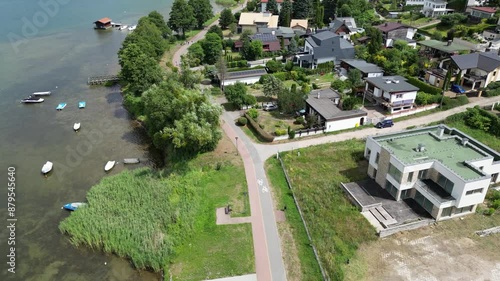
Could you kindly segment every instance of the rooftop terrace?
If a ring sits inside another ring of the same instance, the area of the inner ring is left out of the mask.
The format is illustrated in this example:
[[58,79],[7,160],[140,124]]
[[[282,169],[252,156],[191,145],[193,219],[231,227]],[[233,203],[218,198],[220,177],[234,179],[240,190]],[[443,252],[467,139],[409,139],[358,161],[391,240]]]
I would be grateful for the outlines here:
[[[438,161],[464,179],[468,180],[484,176],[480,172],[464,163],[466,161],[481,159],[490,156],[477,150],[469,145],[462,145],[462,139],[456,135],[452,136],[448,134],[444,134],[442,139],[430,133],[437,133],[435,128],[431,130],[425,130],[411,134],[407,133],[393,134],[383,137],[373,138],[382,146],[392,152],[394,156],[406,165],[411,165],[433,161]],[[423,145],[426,148],[420,152],[416,150],[419,145]]]

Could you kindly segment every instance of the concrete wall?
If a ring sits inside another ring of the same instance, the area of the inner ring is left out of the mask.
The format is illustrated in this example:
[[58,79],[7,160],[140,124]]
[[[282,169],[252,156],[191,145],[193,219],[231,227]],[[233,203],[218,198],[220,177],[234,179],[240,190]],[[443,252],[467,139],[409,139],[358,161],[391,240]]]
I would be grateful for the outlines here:
[[389,151],[384,148],[381,148],[380,153],[378,164],[378,171],[375,180],[382,188],[385,188],[386,181],[389,168],[389,164],[391,160],[391,156]]
[[349,118],[341,120],[333,121],[327,121],[325,125],[326,127],[326,132],[329,132],[341,130],[351,128],[357,127],[361,125],[360,123],[361,119],[365,119],[364,115],[363,117],[357,117]]

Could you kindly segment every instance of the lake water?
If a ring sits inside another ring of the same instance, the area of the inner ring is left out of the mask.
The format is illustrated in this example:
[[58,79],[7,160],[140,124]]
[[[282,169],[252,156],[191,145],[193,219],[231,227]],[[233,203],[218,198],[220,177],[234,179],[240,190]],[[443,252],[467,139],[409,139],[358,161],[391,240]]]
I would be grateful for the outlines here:
[[[129,0],[114,1],[110,0],[0,0],[0,110],[2,118],[0,124],[0,204],[1,211],[0,240],[0,280],[158,280],[158,275],[134,270],[126,260],[83,247],[75,248],[69,242],[68,238],[59,232],[58,223],[70,214],[60,209],[65,203],[85,200],[86,191],[106,175],[103,169],[106,161],[134,157],[149,160],[148,145],[149,141],[136,126],[122,106],[122,98],[118,88],[90,87],[85,84],[89,75],[117,74],[118,67],[116,54],[128,31],[98,31],[93,29],[93,21],[107,16],[115,22],[134,24],[140,17],[156,9],[167,18],[172,0],[151,0],[147,1]],[[9,253],[7,221],[7,170],[11,166],[16,168],[16,206],[15,253],[16,259],[15,274],[8,272],[7,257]],[[18,102],[34,91],[54,91],[43,103],[26,105]],[[47,179],[40,175],[40,169],[47,160],[54,162],[54,171]],[[81,122],[81,132],[75,133],[72,129],[74,122]],[[115,174],[126,168],[120,163],[109,174]],[[67,108],[56,112],[55,107],[62,102],[67,102]],[[77,109],[78,101],[87,101],[86,109]],[[151,165],[152,161],[144,161],[144,165]]]

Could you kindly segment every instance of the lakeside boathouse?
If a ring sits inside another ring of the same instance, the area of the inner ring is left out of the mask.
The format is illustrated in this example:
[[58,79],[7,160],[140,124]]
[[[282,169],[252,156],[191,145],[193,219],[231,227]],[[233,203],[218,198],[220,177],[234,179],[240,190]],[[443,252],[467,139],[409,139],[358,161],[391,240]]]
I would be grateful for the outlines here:
[[107,29],[112,27],[112,24],[111,19],[110,19],[106,17],[94,22],[95,26],[94,28],[97,29]]

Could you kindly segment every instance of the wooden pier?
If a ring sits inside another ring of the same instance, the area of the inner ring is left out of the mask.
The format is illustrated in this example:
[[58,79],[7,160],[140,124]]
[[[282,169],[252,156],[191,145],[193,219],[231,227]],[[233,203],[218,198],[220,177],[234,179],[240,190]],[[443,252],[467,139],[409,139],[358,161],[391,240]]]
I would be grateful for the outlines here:
[[97,76],[89,77],[88,80],[88,85],[98,85],[103,84],[107,82],[118,82],[119,80],[119,79],[118,75],[105,75],[101,76]]

